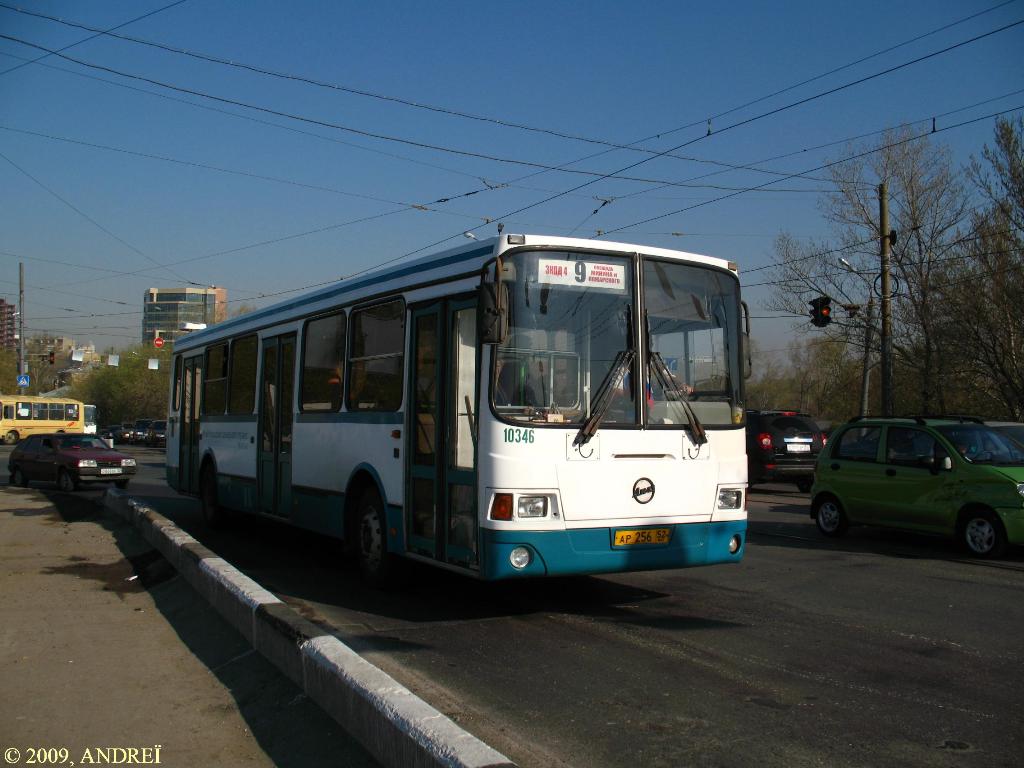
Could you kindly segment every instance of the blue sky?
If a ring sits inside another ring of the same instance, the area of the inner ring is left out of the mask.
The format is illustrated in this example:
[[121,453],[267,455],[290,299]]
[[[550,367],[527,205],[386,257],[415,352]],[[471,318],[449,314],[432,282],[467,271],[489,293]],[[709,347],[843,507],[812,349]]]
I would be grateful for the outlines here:
[[[121,34],[337,87],[326,87],[258,74],[102,35],[62,52],[93,67],[54,57],[18,67],[43,53],[82,41],[92,33],[0,7],[0,289],[16,302],[19,260],[26,271],[26,333],[52,332],[118,349],[138,342],[144,289],[191,283],[226,287],[233,307],[276,302],[265,296],[339,277],[445,240],[459,245],[464,229],[489,237],[500,220],[509,231],[585,236],[618,229],[610,238],[726,257],[748,269],[770,263],[779,232],[821,240],[829,234],[817,207],[825,182],[797,178],[715,202],[715,198],[766,182],[766,174],[725,168],[798,152],[758,167],[793,174],[838,158],[843,146],[809,148],[980,104],[939,120],[938,127],[1024,105],[1024,40],[1024,25],[735,128],[738,123],[1024,19],[1024,3],[995,0],[843,3],[519,2],[352,3],[303,1],[187,0],[117,30]],[[0,0],[5,5],[107,30],[173,2]],[[695,160],[655,157],[625,173],[645,181],[608,178],[512,216],[508,214],[598,177],[497,161],[501,159],[609,174],[651,156],[552,133],[624,145],[659,134],[641,145],[657,153],[693,141],[677,152]],[[764,348],[784,347],[794,335],[792,319],[764,319],[764,287],[747,294],[756,317],[755,336]],[[961,165],[991,140],[993,123],[989,120],[939,134]],[[745,108],[728,111],[976,14],[974,18]],[[480,120],[400,104],[393,98],[488,119]],[[636,222],[686,208],[692,209],[641,225]]]

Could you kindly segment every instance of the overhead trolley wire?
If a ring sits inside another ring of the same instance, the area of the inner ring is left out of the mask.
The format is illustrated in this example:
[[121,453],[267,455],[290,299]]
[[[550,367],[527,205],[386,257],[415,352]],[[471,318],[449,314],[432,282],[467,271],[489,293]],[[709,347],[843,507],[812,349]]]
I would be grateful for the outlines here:
[[[624,144],[476,114],[316,79],[307,76],[273,70],[266,67],[245,63],[128,35],[117,34],[112,30],[102,30],[80,23],[21,8],[0,2],[0,8],[96,33],[93,37],[101,35],[216,64],[239,69],[270,77],[361,96],[446,115],[577,141],[605,146],[612,149],[661,154],[637,145],[649,140],[704,123],[705,119],[669,130],[628,144]],[[964,23],[1010,4],[1016,0],[1007,0],[995,6],[970,15],[887,48],[746,103],[706,118],[709,122],[841,71]],[[731,167],[727,163],[697,158],[674,156],[670,152],[668,156],[687,161],[710,163]],[[747,168],[760,173],[778,173],[770,170]]]
[[[105,30],[93,29],[88,30],[96,33],[63,47],[58,51],[64,51],[104,35],[112,35],[116,29],[120,29],[165,11],[182,4],[188,0],[175,0],[177,1],[139,16]],[[52,54],[47,53],[0,72],[0,77],[30,64],[34,64],[46,58]],[[28,15],[37,16],[65,23],[54,17],[45,17],[40,14],[4,4],[0,4],[4,8]]]
[[[46,52],[81,66],[106,72],[171,90],[298,121],[386,141],[404,144],[414,147],[503,163],[540,167],[546,170],[572,171],[568,169],[506,158],[363,130],[324,120],[295,114],[168,83],[103,65],[84,61],[38,44],[6,34],[0,34],[0,39],[4,39]],[[740,121],[717,130],[716,134],[737,128],[869,81],[962,47],[1023,24],[1024,20],[1020,20],[886,69]],[[641,160],[611,173],[599,175],[595,180],[534,204],[540,205],[601,180],[607,179],[693,144],[707,137],[702,136],[663,151],[655,152]],[[791,173],[785,178],[795,178]],[[522,210],[506,215],[514,215]]]
[[89,215],[59,194],[12,160],[1,151],[0,157],[17,170],[32,181],[49,194],[100,230],[138,255],[150,261],[158,268],[165,269],[177,279],[194,285],[198,284],[183,277],[166,265],[161,265],[154,259],[101,224]]
[[[812,172],[838,165],[886,149],[894,147],[932,135],[997,117],[1024,109],[1024,104],[1010,109],[989,114],[981,117],[936,129],[932,132],[920,134],[905,138],[886,145],[882,147],[878,147],[808,169]],[[732,198],[746,192],[742,191],[728,194],[716,198],[618,227],[614,229],[606,230],[602,234],[609,234],[645,224],[695,209],[713,203]],[[783,178],[751,188],[745,191],[751,191],[784,180]]]

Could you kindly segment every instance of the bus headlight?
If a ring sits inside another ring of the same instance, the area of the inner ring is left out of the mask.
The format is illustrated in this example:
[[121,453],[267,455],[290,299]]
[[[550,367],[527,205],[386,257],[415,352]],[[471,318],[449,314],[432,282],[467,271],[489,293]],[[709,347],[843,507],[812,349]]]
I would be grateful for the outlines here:
[[542,518],[547,516],[547,497],[541,496],[522,496],[518,500],[517,516],[521,518]]
[[79,459],[76,465],[80,468],[94,468],[98,466],[96,460],[90,459]]
[[528,548],[521,546],[517,546],[510,551],[509,560],[511,565],[517,570],[521,570],[527,567],[532,559]]
[[741,489],[719,489],[717,509],[739,509],[742,505],[742,499],[743,493]]

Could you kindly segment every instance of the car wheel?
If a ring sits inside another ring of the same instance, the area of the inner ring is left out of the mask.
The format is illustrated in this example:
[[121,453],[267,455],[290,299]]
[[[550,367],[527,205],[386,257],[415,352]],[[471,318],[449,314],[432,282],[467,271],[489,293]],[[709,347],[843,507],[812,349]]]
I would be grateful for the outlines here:
[[833,497],[827,496],[815,501],[815,520],[817,527],[822,534],[829,537],[838,537],[844,535],[848,528],[848,519],[840,503]]
[[360,571],[367,582],[374,586],[386,586],[391,582],[394,574],[394,556],[388,553],[386,538],[386,522],[383,504],[377,492],[373,489],[366,489],[360,498],[358,506],[358,524],[356,542]]
[[982,558],[994,558],[1002,554],[1006,545],[1006,535],[1002,523],[995,514],[988,510],[971,510],[962,517],[960,527],[960,540],[971,555]]
[[223,507],[219,504],[216,472],[208,465],[202,472],[200,483],[200,498],[202,515],[206,524],[212,528],[223,527],[226,521],[226,513]]
[[123,489],[127,488],[129,484],[129,480],[118,480],[113,484],[119,489]]
[[20,467],[16,466],[12,470],[10,478],[10,484],[22,487],[28,487],[29,482]]
[[4,442],[7,444],[12,445],[17,443],[19,438],[18,432],[14,430],[9,430],[4,436]]
[[796,481],[796,485],[800,493],[808,493],[812,487],[813,481],[808,479],[805,479]]
[[62,491],[67,492],[71,492],[78,489],[78,484],[67,470],[63,468],[58,470],[57,482],[58,488]]

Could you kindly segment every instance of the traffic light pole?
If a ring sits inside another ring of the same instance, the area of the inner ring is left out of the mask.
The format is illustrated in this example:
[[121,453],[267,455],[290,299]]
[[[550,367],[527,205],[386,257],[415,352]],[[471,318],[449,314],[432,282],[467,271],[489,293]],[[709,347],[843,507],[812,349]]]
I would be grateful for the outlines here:
[[890,235],[887,196],[887,185],[883,182],[878,186],[880,217],[881,298],[881,385],[882,415],[888,417],[894,416],[893,388],[891,295],[890,264]]
[[869,296],[866,313],[863,367],[862,373],[860,415],[862,418],[867,417],[869,408],[870,361],[871,353],[871,341],[873,326],[874,296]]

